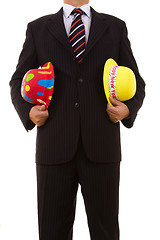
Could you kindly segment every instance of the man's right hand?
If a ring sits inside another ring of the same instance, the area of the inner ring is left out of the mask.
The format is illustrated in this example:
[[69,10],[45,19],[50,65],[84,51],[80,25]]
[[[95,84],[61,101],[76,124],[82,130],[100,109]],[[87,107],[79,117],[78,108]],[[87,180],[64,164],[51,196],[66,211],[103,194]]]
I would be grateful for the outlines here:
[[45,107],[45,105],[39,106],[41,105],[35,105],[37,106],[33,106],[30,111],[29,113],[29,117],[32,122],[33,122],[39,127],[43,125],[44,125],[47,120],[49,116],[49,112],[48,111]]

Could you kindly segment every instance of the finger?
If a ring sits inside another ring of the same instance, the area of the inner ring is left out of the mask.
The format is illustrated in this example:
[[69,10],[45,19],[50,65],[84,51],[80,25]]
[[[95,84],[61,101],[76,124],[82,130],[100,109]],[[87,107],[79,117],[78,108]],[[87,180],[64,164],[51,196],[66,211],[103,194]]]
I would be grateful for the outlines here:
[[119,121],[117,109],[116,107],[110,107],[112,106],[108,107],[107,112],[111,121],[113,121],[115,123]]
[[111,121],[115,123],[119,121],[119,120],[118,116],[114,113],[109,112],[111,113],[108,114]]
[[117,111],[117,110],[116,106],[111,106],[108,102],[107,107],[107,112],[109,113],[113,113],[114,115]]
[[45,105],[43,105],[40,107],[40,111],[45,111],[46,109]]
[[111,103],[113,104],[111,105],[118,106],[120,104],[120,103],[121,102],[116,99],[112,97],[109,98]]
[[42,116],[46,119],[49,117],[49,113],[48,110],[44,110],[46,111],[41,111]]
[[120,122],[119,121],[119,120],[116,116],[112,115],[109,115],[110,120],[114,123]]
[[107,104],[107,108],[108,110],[112,110],[114,108],[113,104],[112,107],[108,102]]

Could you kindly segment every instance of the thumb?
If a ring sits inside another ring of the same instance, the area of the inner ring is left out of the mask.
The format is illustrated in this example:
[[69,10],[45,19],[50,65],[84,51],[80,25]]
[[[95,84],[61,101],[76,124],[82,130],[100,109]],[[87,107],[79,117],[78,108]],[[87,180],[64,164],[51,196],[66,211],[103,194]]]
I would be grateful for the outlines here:
[[111,97],[109,98],[111,103],[112,103],[113,106],[118,106],[120,103],[121,102],[116,99],[112,97]]
[[40,111],[45,111],[46,109],[45,105],[41,105],[43,106],[40,106]]

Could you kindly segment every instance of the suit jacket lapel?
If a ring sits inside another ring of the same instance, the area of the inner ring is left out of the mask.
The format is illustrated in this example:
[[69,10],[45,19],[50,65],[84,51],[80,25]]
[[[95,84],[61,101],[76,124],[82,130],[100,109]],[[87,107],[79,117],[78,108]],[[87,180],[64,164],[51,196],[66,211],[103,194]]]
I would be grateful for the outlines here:
[[[58,12],[50,16],[48,26],[50,31],[52,35],[66,47],[74,57],[74,52],[66,32],[63,20],[63,8],[61,8]],[[84,55],[84,57],[86,56],[95,44],[102,36],[108,27],[108,24],[104,23],[103,19],[103,15],[102,15],[97,12],[91,7],[92,16],[91,23],[90,31],[88,41]]]
[[48,26],[51,33],[55,38],[59,41],[74,55],[74,52],[69,40],[69,39],[66,32],[63,20],[63,8],[61,8],[58,12],[50,16],[49,21],[49,22]]
[[103,14],[102,16],[101,14],[97,12],[91,7],[91,10],[92,16],[90,29],[88,41],[86,48],[86,50],[84,54],[84,58],[93,47],[96,43],[102,36],[108,27],[110,25],[107,23],[104,24],[103,18]]

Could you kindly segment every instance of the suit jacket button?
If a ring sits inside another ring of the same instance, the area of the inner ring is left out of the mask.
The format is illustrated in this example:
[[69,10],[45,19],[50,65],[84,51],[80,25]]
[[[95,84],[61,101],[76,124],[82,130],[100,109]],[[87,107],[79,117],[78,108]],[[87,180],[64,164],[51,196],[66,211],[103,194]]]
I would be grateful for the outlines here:
[[84,81],[82,80],[84,79],[80,78],[77,80],[81,83]]
[[77,101],[75,104],[76,109],[77,108],[79,107],[79,103]]

